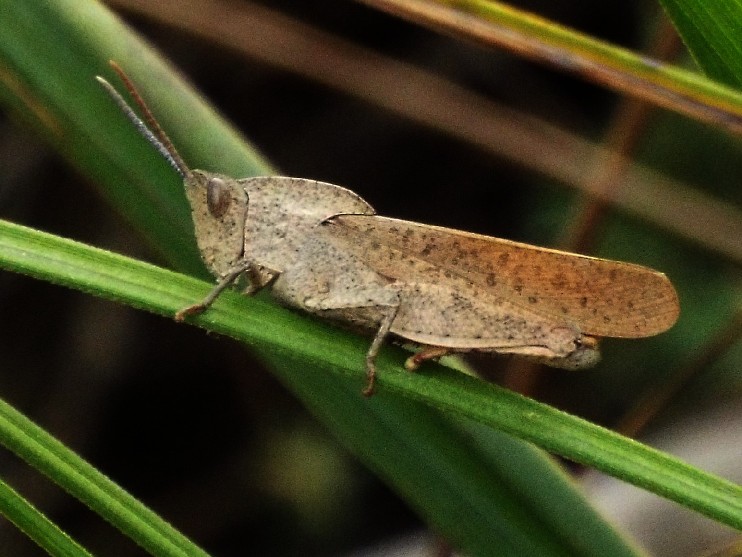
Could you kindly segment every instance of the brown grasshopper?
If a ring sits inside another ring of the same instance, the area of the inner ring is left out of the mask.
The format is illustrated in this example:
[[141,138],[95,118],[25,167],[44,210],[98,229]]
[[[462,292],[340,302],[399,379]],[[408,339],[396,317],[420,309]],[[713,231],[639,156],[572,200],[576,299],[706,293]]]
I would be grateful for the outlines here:
[[474,351],[520,356],[565,369],[580,369],[594,365],[600,359],[596,337],[640,338],[654,335],[669,329],[676,321],[680,310],[675,290],[665,275],[645,267],[528,245],[466,232],[377,216],[373,208],[353,192],[335,185],[300,178],[266,177],[239,179],[188,168],[123,71],[112,63],[154,132],[141,121],[114,88],[102,76],[97,78],[135,126],[182,177],[192,211],[197,242],[206,267],[217,277],[217,284],[202,302],[178,311],[176,320],[206,310],[224,289],[242,279],[248,284],[244,293],[251,294],[268,285],[280,303],[375,335],[366,355],[367,384],[363,394],[373,393],[376,375],[375,359],[384,341],[391,334],[424,347],[408,359],[406,367],[412,370],[425,361],[451,353]]

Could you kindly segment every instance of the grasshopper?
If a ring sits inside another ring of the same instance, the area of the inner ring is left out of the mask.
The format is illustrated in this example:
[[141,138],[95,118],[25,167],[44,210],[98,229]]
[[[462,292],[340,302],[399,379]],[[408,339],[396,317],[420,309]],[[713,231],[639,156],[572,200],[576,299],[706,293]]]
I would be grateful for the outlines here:
[[268,286],[279,303],[374,335],[365,359],[367,378],[364,395],[374,392],[376,376],[375,361],[382,344],[391,335],[423,347],[406,361],[406,367],[413,370],[426,360],[452,353],[475,351],[519,356],[564,369],[582,369],[593,365],[600,359],[597,337],[641,338],[658,334],[670,328],[680,315],[677,294],[666,275],[642,266],[549,249],[456,230],[379,216],[368,203],[347,188],[308,179],[270,176],[240,179],[188,168],[124,72],[112,63],[151,127],[151,131],[104,78],[96,78],[142,134],[183,178],[186,196],[191,206],[197,243],[205,264],[218,282],[205,299],[176,313],[177,321],[207,309],[225,288],[244,280],[248,295]]

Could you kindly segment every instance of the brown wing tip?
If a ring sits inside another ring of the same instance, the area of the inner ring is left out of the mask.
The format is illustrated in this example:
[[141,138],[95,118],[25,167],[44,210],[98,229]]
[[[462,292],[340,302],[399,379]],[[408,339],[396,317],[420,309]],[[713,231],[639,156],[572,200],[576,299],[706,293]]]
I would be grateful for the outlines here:
[[670,329],[678,320],[680,309],[677,292],[666,275],[648,268],[634,265],[624,267],[624,271],[628,271],[618,283],[618,288],[602,292],[610,302],[607,307],[595,308],[579,325],[583,333],[601,337],[626,338],[643,338],[657,335]]
[[661,272],[652,271],[653,278],[641,294],[646,303],[641,309],[642,320],[636,327],[636,337],[648,337],[663,333],[671,328],[678,320],[680,313],[680,306],[677,291],[667,276]]

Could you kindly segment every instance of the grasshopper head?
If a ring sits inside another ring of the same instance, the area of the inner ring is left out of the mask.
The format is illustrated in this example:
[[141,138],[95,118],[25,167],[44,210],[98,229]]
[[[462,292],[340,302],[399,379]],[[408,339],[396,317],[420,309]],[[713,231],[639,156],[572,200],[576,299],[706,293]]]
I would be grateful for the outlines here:
[[104,77],[96,76],[97,80],[139,132],[173,168],[183,178],[187,198],[191,206],[197,241],[202,258],[211,273],[221,278],[227,274],[244,255],[244,233],[248,204],[248,194],[238,182],[228,177],[196,170],[191,171],[181,157],[128,76],[115,62],[111,61],[111,67],[117,73],[143,113],[146,124],[134,111],[116,89]]
[[189,172],[184,179],[185,193],[191,207],[197,242],[202,258],[210,272],[219,277],[224,276],[244,255],[244,231],[249,201],[247,193],[237,181],[225,176],[197,170]]

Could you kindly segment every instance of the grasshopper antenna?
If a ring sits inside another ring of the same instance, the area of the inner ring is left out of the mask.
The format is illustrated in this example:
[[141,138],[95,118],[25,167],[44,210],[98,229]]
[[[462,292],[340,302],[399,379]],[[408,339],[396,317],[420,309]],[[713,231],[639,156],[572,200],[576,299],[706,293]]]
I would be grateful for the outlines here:
[[190,174],[190,170],[178,153],[167,135],[161,127],[128,76],[112,59],[109,64],[119,76],[130,94],[144,115],[147,125],[142,121],[119,93],[107,80],[100,76],[96,76],[96,80],[100,83],[126,116],[134,125],[139,132],[161,155],[180,176],[184,179]]

